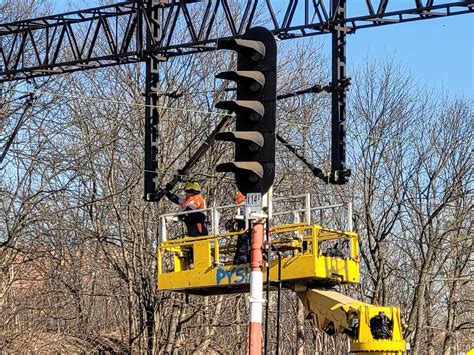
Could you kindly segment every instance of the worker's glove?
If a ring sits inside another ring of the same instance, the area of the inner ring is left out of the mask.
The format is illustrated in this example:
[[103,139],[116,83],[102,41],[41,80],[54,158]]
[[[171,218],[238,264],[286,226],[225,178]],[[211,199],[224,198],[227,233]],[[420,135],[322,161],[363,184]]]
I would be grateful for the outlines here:
[[169,199],[171,199],[173,197],[173,193],[171,193],[168,189],[164,188],[160,188],[160,194],[164,195]]
[[225,225],[226,230],[231,231],[229,232],[233,232],[239,229],[236,229],[236,224],[234,219],[230,219],[232,220],[228,220]]
[[166,189],[162,189],[162,190],[165,194],[168,199],[172,200],[174,196],[174,194],[169,190],[165,188]]

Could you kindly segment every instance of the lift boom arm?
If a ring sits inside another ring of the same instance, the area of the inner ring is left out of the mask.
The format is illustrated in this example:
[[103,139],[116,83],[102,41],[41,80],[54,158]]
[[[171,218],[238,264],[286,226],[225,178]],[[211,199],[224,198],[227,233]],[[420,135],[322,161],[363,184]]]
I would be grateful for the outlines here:
[[399,307],[370,305],[334,291],[314,289],[307,289],[296,292],[302,301],[308,314],[312,315],[316,326],[331,335],[338,333],[345,334],[351,338],[350,347],[350,352],[361,354],[402,354],[406,349],[406,344],[403,339],[400,312]]

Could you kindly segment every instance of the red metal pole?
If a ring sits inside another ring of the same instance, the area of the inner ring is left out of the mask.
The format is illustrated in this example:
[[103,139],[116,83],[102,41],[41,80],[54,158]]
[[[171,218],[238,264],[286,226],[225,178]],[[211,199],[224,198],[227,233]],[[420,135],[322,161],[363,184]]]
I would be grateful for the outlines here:
[[250,266],[251,270],[250,279],[250,316],[249,339],[249,355],[262,355],[262,328],[263,294],[263,274],[262,270],[263,266],[263,253],[264,223],[258,220],[252,222],[251,245],[251,257]]

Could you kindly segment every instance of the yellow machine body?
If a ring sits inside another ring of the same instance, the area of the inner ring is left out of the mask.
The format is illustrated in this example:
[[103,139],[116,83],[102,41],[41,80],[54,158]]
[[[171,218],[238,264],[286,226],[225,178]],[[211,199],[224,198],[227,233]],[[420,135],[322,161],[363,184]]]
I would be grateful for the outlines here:
[[[354,353],[363,354],[402,354],[406,349],[406,344],[403,339],[402,330],[402,326],[399,308],[395,307],[369,305],[337,292],[333,291],[314,289],[307,289],[300,287],[297,293],[305,306],[305,310],[313,316],[316,326],[320,329],[326,330],[330,329],[337,333],[343,333],[351,337],[350,351]],[[388,339],[375,339],[371,329],[371,319],[382,313],[389,319],[391,326],[391,337]]]
[[[356,233],[325,228],[321,226],[299,223],[273,227],[271,231],[272,243],[279,252],[281,258],[276,258],[274,252],[270,261],[270,282],[280,281],[286,287],[295,290],[305,306],[306,311],[313,316],[317,327],[333,334],[344,333],[350,337],[350,351],[359,354],[402,354],[405,350],[406,345],[402,335],[402,324],[400,318],[400,310],[396,307],[383,307],[366,304],[339,293],[327,289],[337,284],[359,284],[359,262],[358,237]],[[249,291],[250,271],[248,264],[233,265],[237,237],[244,231],[199,237],[186,237],[164,241],[159,244],[157,252],[158,278],[158,289],[202,295],[211,295]],[[371,327],[371,320],[380,315],[381,311],[390,324],[391,330],[390,338],[376,338]],[[263,281],[267,279],[266,274],[268,268],[264,267]]]
[[[317,225],[311,226],[299,224],[281,226],[272,229],[273,244],[281,251],[281,266],[277,259],[271,259],[270,264],[270,281],[278,281],[279,270],[281,274],[280,280],[286,285],[299,284],[317,285],[359,283],[359,273],[358,238],[356,233],[346,232],[323,228]],[[198,294],[215,294],[244,291],[249,282],[250,272],[248,265],[233,265],[232,261],[235,250],[234,241],[240,232],[170,240],[160,244],[158,250],[158,289],[163,290],[170,290]],[[348,247],[347,255],[339,256],[328,255],[323,249],[324,244],[328,244],[336,241],[345,242]]]

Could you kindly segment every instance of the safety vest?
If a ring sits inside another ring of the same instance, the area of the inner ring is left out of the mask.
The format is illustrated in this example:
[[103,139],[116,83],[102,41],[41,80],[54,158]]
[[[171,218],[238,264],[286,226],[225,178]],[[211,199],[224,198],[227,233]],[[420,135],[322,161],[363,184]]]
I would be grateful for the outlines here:
[[236,196],[235,197],[236,204],[238,204],[239,205],[244,203],[246,199],[246,196],[241,193],[242,192],[237,192]]
[[180,198],[179,203],[183,211],[187,209],[197,210],[206,208],[204,198],[199,194],[191,196]]

